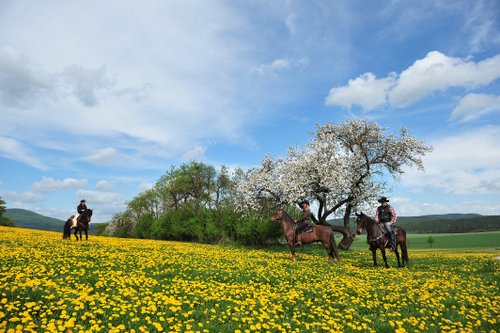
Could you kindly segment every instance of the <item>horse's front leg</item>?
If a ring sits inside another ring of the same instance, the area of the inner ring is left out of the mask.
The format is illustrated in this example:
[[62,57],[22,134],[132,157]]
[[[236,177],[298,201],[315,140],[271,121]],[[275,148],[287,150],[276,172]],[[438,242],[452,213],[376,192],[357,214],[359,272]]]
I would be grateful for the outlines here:
[[88,241],[88,230],[85,230],[86,241],[87,239]]
[[74,234],[76,238],[77,242],[79,240],[78,237],[77,231],[78,233],[78,231],[75,227],[74,232]]
[[297,260],[295,252],[295,244],[293,240],[290,242],[289,240],[288,245],[289,245],[292,257],[292,261],[294,262],[298,261]]

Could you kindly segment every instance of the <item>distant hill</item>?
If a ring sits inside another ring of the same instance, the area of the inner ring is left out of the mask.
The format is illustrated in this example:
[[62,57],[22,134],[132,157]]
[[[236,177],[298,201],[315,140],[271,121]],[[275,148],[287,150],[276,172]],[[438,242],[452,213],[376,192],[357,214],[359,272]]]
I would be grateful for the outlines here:
[[[66,221],[55,218],[45,216],[28,210],[22,209],[13,208],[11,209],[7,209],[3,215],[13,221],[15,227],[43,230],[62,232],[64,225]],[[104,229],[107,224],[103,223],[91,223],[90,227],[89,234],[102,234]]]
[[15,226],[17,227],[35,229],[54,231],[60,231],[62,232],[65,221],[55,218],[44,216],[35,212],[23,209],[11,208],[13,209],[6,209],[4,216],[14,221]]

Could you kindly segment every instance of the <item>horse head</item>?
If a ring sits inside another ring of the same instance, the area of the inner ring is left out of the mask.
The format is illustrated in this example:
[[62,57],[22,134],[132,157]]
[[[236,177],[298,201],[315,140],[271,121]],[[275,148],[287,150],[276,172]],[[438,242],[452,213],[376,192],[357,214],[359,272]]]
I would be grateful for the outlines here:
[[87,209],[87,210],[83,212],[81,216],[83,218],[78,220],[82,222],[82,224],[88,225],[91,221],[91,219],[93,212],[93,210],[91,209]]
[[279,221],[283,219],[283,211],[284,210],[280,209],[271,217],[271,220],[275,222],[278,221]]
[[356,231],[358,235],[362,233],[364,228],[366,227],[365,223],[366,219],[366,215],[365,214],[361,212],[360,214],[356,213],[357,218],[356,219],[357,227]]

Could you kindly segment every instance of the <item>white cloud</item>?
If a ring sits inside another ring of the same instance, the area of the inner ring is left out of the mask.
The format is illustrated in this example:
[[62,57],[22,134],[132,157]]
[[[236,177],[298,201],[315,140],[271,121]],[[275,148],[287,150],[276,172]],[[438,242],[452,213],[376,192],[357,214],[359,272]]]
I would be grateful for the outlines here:
[[500,77],[500,55],[495,56],[476,63],[476,62],[464,60],[459,58],[449,57],[437,51],[433,51],[428,53],[426,57],[415,61],[414,64],[400,74],[396,85],[389,93],[389,104],[399,107],[404,107],[437,91],[445,91],[452,87],[459,87],[472,88],[490,83],[494,80]]
[[500,55],[477,62],[447,56],[437,51],[432,51],[427,54],[425,58],[419,60],[399,74],[391,73],[386,78],[377,79],[373,73],[366,73],[353,80],[349,80],[347,86],[332,88],[326,100],[326,105],[338,105],[349,108],[355,105],[361,106],[366,112],[385,105],[396,107],[405,107],[433,93],[445,91],[453,87],[458,87],[470,89],[489,84],[500,77]]
[[202,146],[197,146],[190,150],[185,152],[182,157],[183,160],[186,161],[194,160],[199,159],[203,157],[205,152],[207,148]]
[[103,149],[92,155],[84,157],[83,160],[94,163],[99,164],[103,164],[111,162],[115,160],[118,156],[118,155],[117,151],[113,148],[108,147]]
[[471,93],[462,98],[459,103],[455,108],[452,113],[450,119],[454,119],[461,118],[465,121],[476,119],[488,114],[496,112],[500,112],[500,96],[489,95],[483,94],[477,94]]
[[60,75],[62,81],[63,89],[69,90],[69,92],[77,98],[84,106],[91,107],[99,105],[99,101],[97,96],[99,92],[108,90],[113,86],[113,82],[106,77],[106,72],[104,66],[94,69],[88,69],[78,65],[72,65],[65,68]]
[[500,141],[500,126],[487,126],[439,139],[430,143],[435,149],[424,158],[425,173],[409,170],[402,178],[402,184],[418,191],[438,190],[448,194],[500,194],[500,151],[497,146]]
[[365,110],[371,110],[383,105],[387,102],[387,95],[389,90],[394,86],[396,78],[392,75],[378,80],[373,73],[366,73],[353,80],[349,80],[348,85],[343,87],[332,88],[326,100],[326,105],[339,105],[345,107],[350,108],[354,105],[359,105]]
[[41,94],[52,91],[51,75],[43,72],[34,64],[30,62],[27,58],[22,56],[14,49],[10,47],[0,47],[0,101],[7,105],[22,108],[27,108],[33,106]]
[[33,183],[32,187],[32,191],[37,192],[54,192],[70,188],[78,188],[83,187],[87,185],[87,179],[82,179],[66,178],[62,180],[56,180],[51,177],[46,177],[44,176],[41,181],[37,181]]
[[250,70],[254,73],[261,75],[275,74],[278,70],[287,69],[290,67],[290,62],[288,59],[284,58],[280,58],[275,60],[271,63],[269,64],[263,64],[256,66],[255,66]]
[[[500,45],[500,36],[498,32],[498,4],[484,1],[475,1],[471,3],[473,8],[467,12],[465,19],[464,30],[469,30],[472,32],[472,36],[468,42],[470,50],[475,53],[480,52],[492,45]],[[489,8],[490,4],[494,7]]]
[[255,66],[251,68],[251,72],[264,76],[269,75],[276,75],[278,72],[292,68],[299,68],[305,66],[309,63],[308,59],[303,58],[296,60],[291,60],[287,58],[279,58],[268,64],[262,64]]
[[89,207],[97,204],[101,204],[115,203],[119,201],[124,201],[124,198],[122,194],[111,192],[105,192],[86,190],[78,190],[76,194],[80,197],[85,198]]
[[28,191],[21,193],[10,191],[0,191],[0,196],[8,203],[7,207],[19,207],[25,204],[27,204],[43,202],[46,199],[40,194],[32,191]]
[[32,156],[33,155],[27,147],[16,139],[10,137],[0,136],[0,155],[6,158],[14,160],[21,161],[33,167],[41,170],[45,170],[46,166],[40,161]]
[[103,180],[99,180],[96,185],[96,189],[100,190],[101,191],[108,191],[113,189],[113,185],[111,182]]
[[[201,145],[208,139],[240,140],[245,134],[242,127],[258,120],[265,113],[240,104],[242,98],[252,98],[248,80],[251,62],[248,52],[252,46],[247,40],[236,38],[233,34],[252,29],[242,17],[245,13],[223,3],[185,3],[154,1],[147,6],[137,6],[133,3],[107,4],[92,1],[80,6],[49,1],[42,6],[12,3],[9,8],[10,15],[1,15],[0,39],[4,45],[13,45],[0,60],[0,105],[8,108],[8,115],[2,119],[0,130],[18,141],[21,136],[37,145],[40,138],[62,142],[68,147],[87,138],[112,140],[118,150],[129,149],[129,156],[144,156],[142,152],[152,146],[159,146],[170,158],[183,156],[185,147]],[[79,149],[80,154],[87,155],[89,161],[99,163],[107,162],[115,157],[110,149],[94,156],[88,151]],[[277,70],[287,69],[287,59],[279,59],[270,66]],[[92,18],[93,25],[89,26],[85,16]],[[1,75],[5,68],[9,75]],[[56,14],[57,20],[49,19]],[[19,87],[8,90],[4,87]],[[6,64],[2,68],[2,58]],[[55,82],[47,86],[45,82]]]

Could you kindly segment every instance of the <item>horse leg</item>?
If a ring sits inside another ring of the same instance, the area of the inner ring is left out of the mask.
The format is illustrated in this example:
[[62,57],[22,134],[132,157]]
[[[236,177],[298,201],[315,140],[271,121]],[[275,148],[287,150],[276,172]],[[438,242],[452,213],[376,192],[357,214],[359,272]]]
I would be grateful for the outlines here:
[[322,241],[322,244],[326,251],[328,256],[328,261],[330,262],[334,262],[334,258],[333,249],[330,242],[328,242]]
[[401,242],[400,245],[402,253],[402,267],[404,267],[406,260],[407,265],[409,265],[409,260],[408,255],[406,242]]
[[398,250],[398,246],[396,245],[398,245],[396,242],[395,251],[394,249],[395,253],[398,263],[398,267],[402,267],[401,265],[399,252]]
[[378,266],[377,262],[376,253],[376,248],[375,248],[371,250],[372,252],[373,264],[374,262],[373,266]]
[[338,252],[338,250],[335,242],[334,235],[333,231],[332,230],[329,241],[330,245],[330,252],[331,250],[330,257],[332,258],[332,262],[335,257],[338,260],[336,261],[341,261],[341,258]]
[[77,234],[78,230],[75,228],[73,233],[74,233],[75,236],[77,241],[78,241],[78,235]]
[[88,241],[88,230],[85,230],[86,241],[87,239]]
[[387,262],[385,247],[382,245],[380,249],[381,249],[382,255],[385,265],[386,268],[389,268],[389,266]]
[[295,245],[291,245],[290,248],[292,257],[292,261],[294,262],[298,261],[297,260],[295,253]]
[[289,245],[292,257],[292,261],[295,262],[297,261],[295,253],[295,240],[292,238],[291,242],[289,239],[288,244]]

